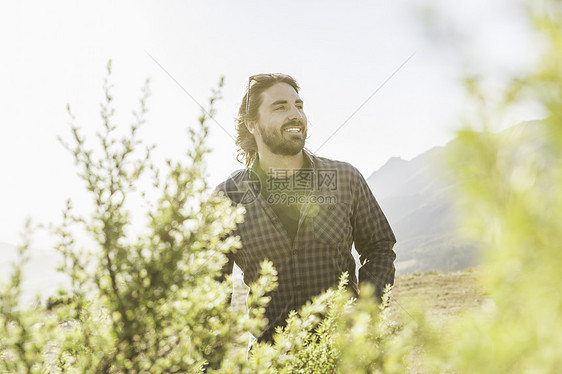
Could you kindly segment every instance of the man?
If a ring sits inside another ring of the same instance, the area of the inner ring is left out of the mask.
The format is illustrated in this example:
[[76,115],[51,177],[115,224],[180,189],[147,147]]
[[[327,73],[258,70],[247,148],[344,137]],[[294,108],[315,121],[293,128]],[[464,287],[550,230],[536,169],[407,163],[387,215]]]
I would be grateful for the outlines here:
[[271,300],[266,310],[269,325],[258,339],[270,342],[276,326],[284,325],[289,311],[298,309],[314,296],[337,284],[342,273],[348,271],[350,288],[357,295],[359,291],[354,259],[351,253],[353,242],[360,256],[359,280],[373,283],[379,301],[386,284],[393,284],[395,269],[393,263],[396,255],[392,249],[395,237],[384,215],[361,174],[351,164],[319,157],[304,149],[307,132],[307,121],[297,83],[292,77],[282,74],[261,74],[250,77],[246,94],[240,106],[237,121],[239,160],[243,159],[247,168],[235,173],[217,187],[236,204],[244,204],[246,211],[243,221],[232,234],[240,236],[242,247],[230,256],[224,272],[231,273],[234,261],[242,269],[245,282],[249,284],[257,279],[261,261],[265,259],[272,261],[278,273],[278,287],[271,295]]

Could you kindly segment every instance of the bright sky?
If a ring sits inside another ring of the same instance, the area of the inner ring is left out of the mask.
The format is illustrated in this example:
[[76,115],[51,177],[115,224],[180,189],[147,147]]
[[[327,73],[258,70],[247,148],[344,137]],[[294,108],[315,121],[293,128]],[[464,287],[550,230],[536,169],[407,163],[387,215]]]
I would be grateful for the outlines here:
[[[112,58],[117,112],[116,122],[123,130],[130,123],[145,78],[150,77],[152,94],[148,104],[150,111],[146,127],[141,132],[143,139],[158,146],[155,157],[178,159],[184,156],[187,142],[186,127],[196,125],[199,106],[149,57],[149,53],[199,103],[204,105],[220,76],[225,76],[225,86],[208,142],[213,151],[208,160],[210,184],[215,186],[241,165],[235,161],[234,116],[250,75],[265,72],[286,72],[298,80],[310,125],[308,147],[322,156],[351,162],[367,177],[394,155],[409,159],[434,146],[447,143],[459,127],[465,99],[459,79],[465,67],[483,73],[493,84],[501,81],[502,74],[527,68],[533,60],[535,40],[527,34],[527,26],[509,0],[458,2],[445,1],[289,1],[272,3],[260,1],[83,1],[4,1],[0,7],[0,43],[2,50],[0,77],[0,242],[16,243],[26,217],[31,216],[37,223],[57,222],[67,197],[72,197],[81,208],[83,183],[77,178],[71,155],[57,142],[57,135],[69,140],[69,121],[65,108],[68,102],[85,134],[92,136],[101,125],[98,106],[103,98],[102,84],[107,60]],[[321,146],[377,89],[381,89],[325,144]],[[526,111],[513,121],[532,119],[537,114]],[[422,13],[433,28],[423,27]],[[397,70],[411,56],[407,64]]]

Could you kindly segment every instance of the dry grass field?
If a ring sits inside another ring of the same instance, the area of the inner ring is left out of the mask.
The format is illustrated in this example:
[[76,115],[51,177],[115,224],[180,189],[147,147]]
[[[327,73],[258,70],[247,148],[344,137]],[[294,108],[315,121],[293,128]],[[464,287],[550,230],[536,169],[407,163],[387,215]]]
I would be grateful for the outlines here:
[[[408,318],[409,310],[416,304],[422,306],[430,323],[435,327],[439,328],[448,322],[452,322],[462,312],[480,308],[486,299],[486,293],[477,282],[478,271],[465,271],[464,272],[444,273],[432,272],[399,276],[395,280],[390,307],[391,311],[390,317],[399,323],[404,322],[401,318]],[[419,346],[413,349],[409,359],[408,370],[410,374],[424,373],[423,364],[421,360],[423,347]]]
[[407,310],[410,303],[417,301],[422,302],[430,317],[436,321],[445,321],[453,318],[463,311],[474,309],[480,307],[486,298],[484,290],[479,286],[476,277],[478,273],[474,271],[466,271],[450,273],[428,272],[429,273],[405,275],[396,277],[395,284],[392,293],[391,306],[393,314],[398,317],[400,310]]

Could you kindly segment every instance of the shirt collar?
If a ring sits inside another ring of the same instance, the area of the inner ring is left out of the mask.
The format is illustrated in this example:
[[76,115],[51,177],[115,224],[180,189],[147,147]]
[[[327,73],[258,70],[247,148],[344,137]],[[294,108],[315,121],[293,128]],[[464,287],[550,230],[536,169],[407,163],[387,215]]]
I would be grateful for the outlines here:
[[[308,169],[306,168],[311,168],[316,170],[318,166],[314,156],[310,151],[305,148],[304,147],[303,152],[304,158],[305,160],[303,168]],[[249,168],[252,172],[252,176],[256,175],[261,176],[266,174],[260,166],[259,161],[259,155],[256,155],[256,159],[254,160],[252,164]]]

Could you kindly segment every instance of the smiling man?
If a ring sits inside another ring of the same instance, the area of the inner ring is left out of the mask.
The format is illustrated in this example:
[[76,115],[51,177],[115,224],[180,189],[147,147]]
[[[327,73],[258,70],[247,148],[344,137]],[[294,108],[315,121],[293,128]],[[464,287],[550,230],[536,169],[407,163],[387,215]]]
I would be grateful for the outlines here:
[[239,224],[232,234],[240,236],[242,247],[234,253],[229,254],[229,261],[223,271],[231,274],[234,262],[242,269],[245,283],[250,284],[258,278],[261,261],[267,259],[272,261],[278,273],[278,287],[272,294],[266,313],[269,323],[258,339],[270,342],[275,327],[284,325],[289,311],[298,309],[314,296],[337,285],[341,274],[348,271],[350,290],[357,295],[359,290],[355,269],[355,261],[351,253],[353,243],[360,256],[359,281],[373,284],[379,301],[386,284],[393,284],[395,254],[392,248],[396,240],[385,217],[362,175],[350,164],[316,156],[304,148],[307,135],[307,121],[297,82],[286,74],[259,74],[249,78],[248,88],[240,106],[237,121],[237,144],[239,148],[238,160],[245,164],[246,168],[236,172],[216,188],[237,204],[243,204],[246,210],[243,223]]

